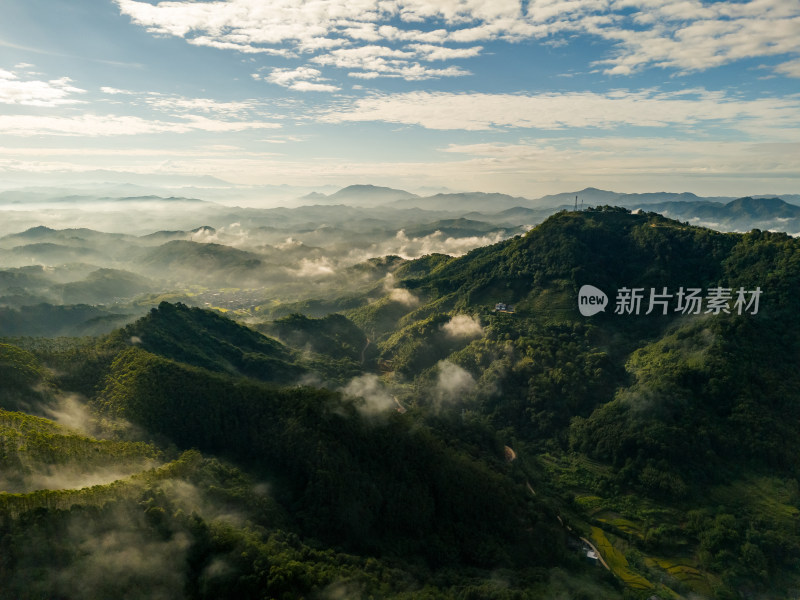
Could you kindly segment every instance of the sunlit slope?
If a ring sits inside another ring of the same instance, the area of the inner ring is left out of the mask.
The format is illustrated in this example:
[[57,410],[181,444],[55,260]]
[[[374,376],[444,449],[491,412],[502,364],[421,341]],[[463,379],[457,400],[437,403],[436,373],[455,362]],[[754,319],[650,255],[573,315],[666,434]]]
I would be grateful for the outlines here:
[[261,380],[287,383],[297,380],[306,369],[295,362],[297,358],[290,349],[279,342],[213,312],[178,304],[174,305],[164,302],[156,309],[152,309],[149,314],[110,336],[110,342],[121,348],[130,345],[136,346],[164,357],[213,371],[241,374]]
[[[587,283],[610,291],[626,286],[676,288],[681,285],[702,287],[715,282],[723,274],[722,263],[737,241],[736,237],[694,227],[690,227],[650,214],[631,214],[621,208],[577,213],[560,212],[525,235],[495,245],[477,249],[446,264],[427,277],[416,278],[406,283],[410,290],[436,298],[457,292],[456,306],[494,305],[497,301],[517,305],[517,313],[531,316],[573,308],[572,316],[577,314],[576,294],[579,287]],[[543,295],[549,295],[553,302],[536,302]]]
[[17,493],[45,489],[78,489],[111,482],[159,465],[161,453],[153,446],[139,442],[125,442],[98,440],[61,426],[50,420],[21,413],[0,410],[0,492]]
[[[724,234],[690,226],[652,214],[631,214],[619,208],[577,213],[558,213],[525,236],[476,250],[463,257],[441,262],[396,280],[395,286],[414,302],[402,303],[390,296],[350,314],[358,322],[387,332],[378,339],[385,365],[409,378],[448,357],[468,369],[480,383],[500,385],[505,398],[483,397],[479,402],[522,430],[560,436],[574,416],[588,417],[598,408],[588,421],[572,424],[577,446],[622,468],[631,457],[671,464],[669,472],[694,466],[705,473],[719,472],[720,461],[741,460],[796,470],[800,440],[793,433],[800,417],[797,408],[800,313],[800,241],[783,234],[755,231],[748,234]],[[664,316],[660,306],[647,315],[650,288],[675,294],[680,287],[707,289],[720,286],[733,290],[727,310],[685,314],[675,310],[675,299]],[[609,293],[607,311],[585,318],[578,312],[578,289],[589,283]],[[638,314],[615,314],[615,291],[625,287],[644,288],[644,297]],[[759,309],[737,310],[733,304],[737,289],[760,290]],[[477,326],[471,335],[451,336],[456,316],[465,324],[469,318]],[[514,314],[493,313],[497,301],[515,305]],[[601,442],[597,430],[602,420],[616,431]],[[645,443],[648,430],[657,438]],[[414,261],[397,272],[411,271]]]

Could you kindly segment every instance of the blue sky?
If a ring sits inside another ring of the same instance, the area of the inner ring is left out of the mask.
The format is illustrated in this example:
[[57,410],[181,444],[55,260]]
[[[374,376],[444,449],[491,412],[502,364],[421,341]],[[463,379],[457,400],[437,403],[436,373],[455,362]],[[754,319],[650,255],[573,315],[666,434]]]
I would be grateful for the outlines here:
[[331,189],[358,182],[404,188],[497,191],[530,197],[593,186],[620,191],[690,191],[707,195],[800,193],[800,3],[796,0],[702,1],[634,0],[437,0],[227,0],[162,2],[137,0],[4,0],[0,32],[0,180],[4,186],[106,180],[187,184],[220,180],[239,187],[279,185]]

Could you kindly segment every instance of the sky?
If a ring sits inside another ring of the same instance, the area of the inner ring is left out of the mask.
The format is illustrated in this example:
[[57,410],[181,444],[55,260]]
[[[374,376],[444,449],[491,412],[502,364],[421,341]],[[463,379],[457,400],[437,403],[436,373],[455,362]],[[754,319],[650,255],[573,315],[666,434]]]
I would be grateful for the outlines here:
[[687,191],[705,195],[800,193],[800,0],[274,0],[3,0],[0,22],[0,188],[108,181],[181,187],[333,190],[352,184],[372,184],[422,192],[442,190],[500,192],[533,198],[592,186],[621,192]]

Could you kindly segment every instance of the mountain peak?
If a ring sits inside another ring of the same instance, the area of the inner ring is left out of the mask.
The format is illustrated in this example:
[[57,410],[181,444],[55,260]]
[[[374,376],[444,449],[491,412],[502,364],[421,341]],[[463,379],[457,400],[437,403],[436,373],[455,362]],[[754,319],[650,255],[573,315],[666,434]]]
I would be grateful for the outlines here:
[[789,204],[780,198],[754,198],[749,196],[735,199],[724,206],[734,213],[742,213],[752,216],[760,216],[783,217],[791,216],[796,217],[800,212],[800,208],[794,205]]
[[416,195],[406,191],[387,187],[377,186],[369,184],[355,184],[343,188],[328,197],[331,198],[356,196],[368,196],[377,197],[382,200],[385,196],[391,196],[392,199],[403,198],[401,197],[412,198],[418,197]]
[[40,225],[41,226],[36,226],[28,229],[23,233],[33,235],[38,235],[50,233],[57,231],[52,228],[46,226]]
[[304,369],[294,364],[292,353],[284,345],[214,312],[178,303],[161,302],[157,308],[153,308],[150,313],[116,333],[116,338],[124,343],[138,346],[154,354],[212,371],[227,373],[236,373],[262,380],[284,382],[291,381],[302,373]]

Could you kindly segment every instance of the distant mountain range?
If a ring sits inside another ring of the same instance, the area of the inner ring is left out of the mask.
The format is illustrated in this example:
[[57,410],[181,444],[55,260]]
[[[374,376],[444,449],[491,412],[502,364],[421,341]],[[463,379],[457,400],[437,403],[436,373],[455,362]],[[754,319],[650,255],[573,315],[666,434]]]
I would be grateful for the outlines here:
[[[316,192],[304,196],[299,200],[317,204],[338,204],[367,207],[385,206],[395,208],[416,208],[441,211],[473,211],[493,213],[518,208],[537,209],[559,207],[573,207],[577,202],[578,208],[601,205],[612,205],[635,208],[645,205],[679,202],[688,203],[725,203],[733,201],[736,197],[720,196],[703,197],[689,192],[678,193],[670,192],[622,193],[589,187],[578,191],[547,195],[534,199],[500,193],[473,192],[441,193],[429,196],[420,196],[404,190],[370,185],[351,185],[329,195]],[[788,203],[800,205],[800,194],[774,195],[770,193],[752,196],[756,199],[769,198],[779,198]]]
[[760,198],[744,197],[725,203],[700,201],[694,202],[670,202],[656,203],[642,206],[648,211],[656,212],[668,217],[723,231],[748,231],[755,228],[769,230],[783,231],[795,235],[800,231],[800,206],[788,203],[779,198]]

